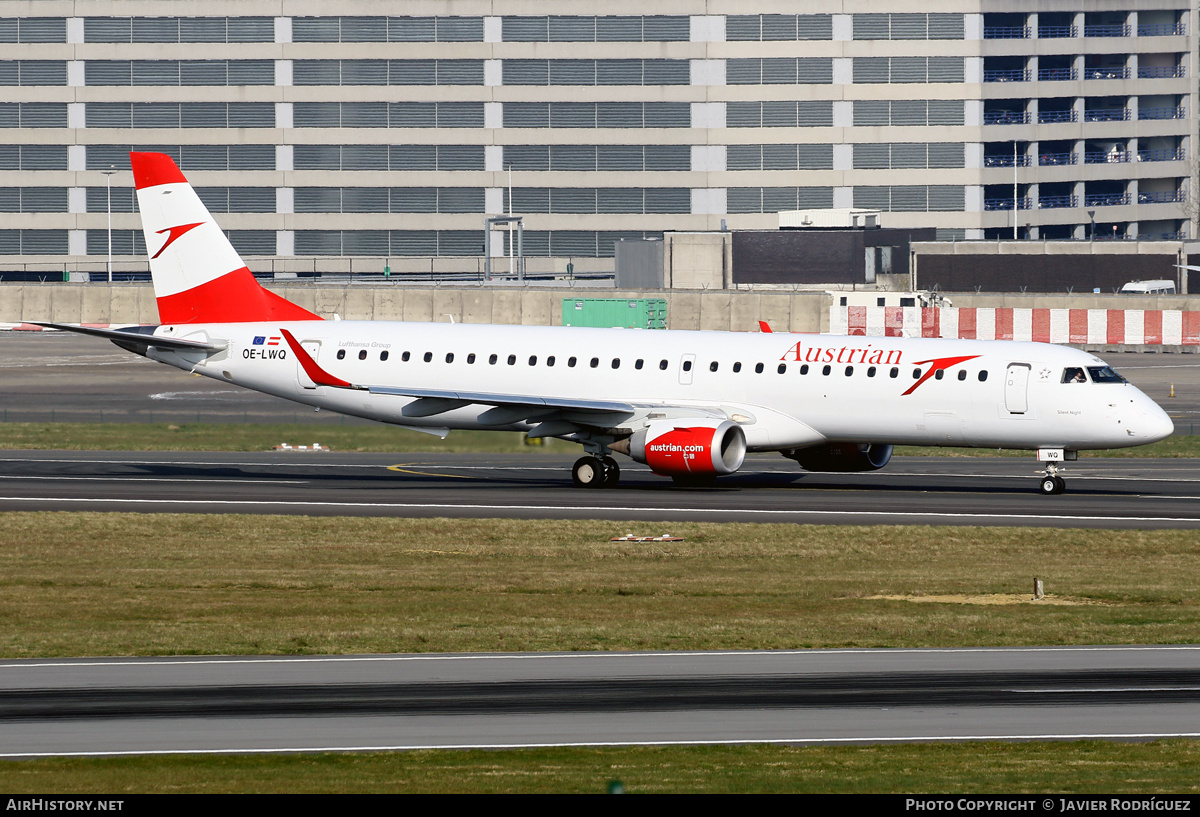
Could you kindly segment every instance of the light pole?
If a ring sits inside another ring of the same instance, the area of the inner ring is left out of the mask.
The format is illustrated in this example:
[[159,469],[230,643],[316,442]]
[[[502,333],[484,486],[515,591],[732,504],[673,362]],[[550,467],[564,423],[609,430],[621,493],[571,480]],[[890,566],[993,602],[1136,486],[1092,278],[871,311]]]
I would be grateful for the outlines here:
[[1013,241],[1017,240],[1018,236],[1018,212],[1019,208],[1018,187],[1018,142],[1014,138],[1013,145]]
[[112,284],[112,242],[111,177],[117,172],[111,163],[109,169],[101,171],[106,177],[107,219],[107,248],[108,252],[107,271],[107,277],[108,283]]
[[1095,231],[1095,210],[1087,210],[1090,219],[1091,225],[1091,229],[1089,237],[1089,241],[1094,241]]

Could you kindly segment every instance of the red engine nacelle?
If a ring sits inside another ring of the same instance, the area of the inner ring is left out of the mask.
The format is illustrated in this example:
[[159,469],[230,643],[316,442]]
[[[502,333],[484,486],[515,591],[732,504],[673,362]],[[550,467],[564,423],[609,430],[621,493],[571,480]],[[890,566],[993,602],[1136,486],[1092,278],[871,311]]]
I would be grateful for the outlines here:
[[743,463],[746,452],[745,434],[739,425],[729,420],[693,419],[684,418],[676,420],[662,420],[634,433],[628,442],[629,450],[625,452],[635,461],[648,464],[656,474],[675,477],[721,475],[736,472]]
[[873,471],[883,468],[890,460],[893,450],[893,445],[842,443],[831,443],[826,445],[783,452],[786,457],[796,460],[805,470],[813,472],[852,472]]

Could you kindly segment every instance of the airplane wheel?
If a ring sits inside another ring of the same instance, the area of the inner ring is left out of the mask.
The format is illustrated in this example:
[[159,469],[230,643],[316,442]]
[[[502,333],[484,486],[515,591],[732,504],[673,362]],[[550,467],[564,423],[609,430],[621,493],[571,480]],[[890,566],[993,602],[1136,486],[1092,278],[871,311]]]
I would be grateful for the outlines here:
[[606,456],[601,460],[604,467],[603,483],[602,487],[608,488],[616,486],[620,478],[620,469],[616,460],[610,456]]
[[1065,489],[1065,480],[1057,476],[1045,476],[1042,480],[1039,486],[1039,492],[1043,495],[1056,495],[1064,493]]
[[606,469],[603,462],[598,458],[591,456],[585,456],[576,461],[572,470],[572,478],[575,486],[585,488],[597,488],[604,486]]

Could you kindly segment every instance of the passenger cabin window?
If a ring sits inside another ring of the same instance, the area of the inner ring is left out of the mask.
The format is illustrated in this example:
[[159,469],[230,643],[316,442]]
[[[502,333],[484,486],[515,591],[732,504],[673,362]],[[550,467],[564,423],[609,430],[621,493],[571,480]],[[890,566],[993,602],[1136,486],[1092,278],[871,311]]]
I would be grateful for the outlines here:
[[546,365],[549,367],[554,367],[556,360],[555,356],[548,356],[546,360]]
[[536,366],[537,362],[537,355],[531,355],[528,360],[528,365],[532,367],[532,366]]
[[822,375],[827,376],[831,374],[832,369],[830,365],[825,365],[822,369]]
[[889,377],[894,379],[898,377],[899,371],[898,367],[892,367],[889,372]]
[[683,372],[689,372],[692,368],[692,360],[684,360],[682,366]]
[[786,364],[780,363],[777,368],[777,374],[784,374],[787,368]]
[[876,367],[872,366],[867,369],[867,376],[871,378],[875,377],[876,371]]
[[854,371],[853,366],[847,366],[845,369],[845,376],[852,376]]
[[361,349],[358,356],[360,360],[365,360],[368,355],[367,349]]
[[922,375],[922,369],[918,367],[913,370],[913,379],[920,379]]
[[644,363],[644,359],[637,359],[635,362],[635,369],[640,370],[643,368]]
[[760,374],[764,371],[764,363],[757,363],[755,367],[755,373]]
[[660,361],[659,366],[660,370],[666,370],[668,367],[668,360],[664,359]]
[[710,363],[710,372],[717,372],[719,367],[718,362],[714,361]]
[[575,367],[577,362],[577,358],[573,356],[568,359],[568,367]]
[[611,368],[615,370],[620,367],[620,359],[614,358],[611,362]]
[[1092,379],[1095,383],[1123,383],[1127,382],[1123,377],[1110,367],[1105,366],[1101,367],[1087,367]]
[[960,370],[957,375],[957,379],[960,381],[965,381],[967,377],[967,373],[966,370]]
[[431,362],[432,358],[432,352],[426,352],[423,356],[423,360],[427,363]]
[[598,367],[599,359],[594,356],[589,362],[589,366],[594,369]]
[[339,349],[336,356],[338,360],[344,360],[346,353],[346,349]]
[[808,364],[802,364],[799,370],[801,375],[807,375],[809,371],[809,367]]
[[980,370],[978,377],[979,382],[984,382],[987,380],[988,374],[986,370]]
[[449,364],[453,362],[455,357],[454,353],[447,353],[445,357],[445,362]]
[[495,354],[490,354],[488,361],[490,365],[495,365],[498,360],[498,356]]
[[516,356],[511,354],[507,357],[507,364],[511,366],[516,364]]
[[469,353],[467,359],[467,364],[474,364],[476,360],[476,353]]
[[401,358],[402,362],[409,362],[411,355],[409,351],[402,352]]
[[389,352],[385,350],[380,352],[380,361],[386,361],[389,356]]
[[1063,371],[1060,383],[1087,383],[1088,379],[1083,368],[1079,367],[1067,367]]
[[942,380],[945,373],[945,369],[938,369],[935,373],[935,380]]

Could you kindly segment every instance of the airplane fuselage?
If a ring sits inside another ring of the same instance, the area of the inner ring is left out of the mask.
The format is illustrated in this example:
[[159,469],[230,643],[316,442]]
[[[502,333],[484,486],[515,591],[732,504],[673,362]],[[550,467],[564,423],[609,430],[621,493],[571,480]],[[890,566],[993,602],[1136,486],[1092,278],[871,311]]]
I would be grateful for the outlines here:
[[[411,409],[418,398],[328,387],[312,382],[280,333],[287,328],[323,370],[351,383],[384,383],[414,390],[491,392],[624,401],[645,415],[668,405],[676,414],[690,407],[722,413],[740,423],[750,450],[792,449],[832,442],[1021,448],[1103,449],[1141,445],[1170,434],[1171,422],[1154,402],[1131,384],[1096,373],[1112,371],[1096,356],[1075,349],[1035,343],[817,335],[340,321],[163,326],[155,332],[175,337],[227,342],[225,351],[211,356],[151,347],[149,357],[204,375],[319,408],[410,427],[529,430],[564,413],[551,410],[507,422],[479,418],[491,406],[471,403],[428,414]],[[1067,370],[1088,372],[1079,383],[1066,376]]]

